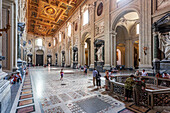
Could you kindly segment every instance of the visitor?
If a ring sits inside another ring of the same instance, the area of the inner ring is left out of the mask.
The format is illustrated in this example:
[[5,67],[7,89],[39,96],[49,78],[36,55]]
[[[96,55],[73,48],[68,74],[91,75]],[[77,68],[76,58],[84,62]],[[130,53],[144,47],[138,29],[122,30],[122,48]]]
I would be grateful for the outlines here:
[[162,76],[164,79],[170,79],[170,75],[165,72],[164,72]]
[[22,80],[19,70],[16,75],[17,82],[19,82],[19,79],[22,84]]
[[101,90],[101,78],[100,80],[101,75],[97,69],[98,74],[97,72],[96,77],[97,90],[99,87]]
[[86,64],[84,68],[84,72],[87,76],[87,69]]
[[144,68],[141,76],[148,76],[147,72],[145,70]]
[[11,84],[15,84],[15,83],[17,79],[15,75],[13,73],[11,76],[12,79],[10,80]]
[[105,74],[104,78],[105,76],[105,90],[108,91],[109,91],[109,74],[108,70],[106,70]]
[[158,78],[162,78],[162,76],[158,71],[157,74],[155,76]]
[[138,69],[135,73],[135,76],[141,76],[141,71],[140,73]]
[[131,76],[127,78],[125,82],[125,101],[129,101],[131,97],[134,84],[135,84],[135,81],[132,79],[134,79],[134,75],[129,75]]
[[93,74],[93,84],[95,87],[96,78],[97,72],[95,68],[94,67]]
[[145,80],[144,78],[141,78],[141,81],[138,81],[138,80],[135,82],[135,86],[133,92],[133,94],[135,105],[139,106],[140,105],[140,101],[143,100],[143,95],[144,97],[146,87]]
[[60,72],[60,73],[61,78],[59,79],[62,80],[63,80],[64,73],[62,68]]

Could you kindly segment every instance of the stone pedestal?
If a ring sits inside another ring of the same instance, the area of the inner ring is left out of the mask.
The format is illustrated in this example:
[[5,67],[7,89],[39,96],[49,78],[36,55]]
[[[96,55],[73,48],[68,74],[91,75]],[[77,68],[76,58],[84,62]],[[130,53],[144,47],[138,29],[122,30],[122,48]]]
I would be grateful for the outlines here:
[[10,82],[6,80],[3,80],[3,78],[8,74],[4,72],[0,72],[0,111],[1,113],[5,113],[6,110],[9,105],[10,105],[11,97],[10,84],[9,85]]
[[90,64],[89,71],[93,71],[94,69],[94,64]]
[[78,62],[73,62],[73,69],[76,69],[77,65],[78,67]]
[[100,71],[101,72],[105,71],[103,70],[104,62],[96,62],[96,67],[95,65],[96,70]]
[[160,61],[160,70],[163,70],[170,74],[170,59],[168,60],[164,60]]
[[160,60],[158,59],[154,59],[153,62],[154,72],[157,72],[155,73],[159,72],[160,68]]

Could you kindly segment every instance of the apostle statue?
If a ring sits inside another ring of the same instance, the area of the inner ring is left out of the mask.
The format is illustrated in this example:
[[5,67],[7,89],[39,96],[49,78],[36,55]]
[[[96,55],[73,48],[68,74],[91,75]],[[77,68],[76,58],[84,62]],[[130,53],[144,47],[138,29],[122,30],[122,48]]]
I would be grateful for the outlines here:
[[98,50],[96,53],[98,60],[98,62],[103,62],[102,55],[103,51],[102,50],[104,45],[102,45]]
[[62,61],[65,62],[65,59],[63,54],[62,59]]
[[48,61],[48,63],[51,63],[51,58],[49,56]]
[[77,61],[77,52],[75,52],[75,61]]
[[164,51],[165,57],[165,59],[169,59],[170,61],[170,31],[168,36],[168,34],[164,35],[159,34],[159,48],[163,53]]
[[28,58],[28,63],[31,63],[31,59],[29,55]]

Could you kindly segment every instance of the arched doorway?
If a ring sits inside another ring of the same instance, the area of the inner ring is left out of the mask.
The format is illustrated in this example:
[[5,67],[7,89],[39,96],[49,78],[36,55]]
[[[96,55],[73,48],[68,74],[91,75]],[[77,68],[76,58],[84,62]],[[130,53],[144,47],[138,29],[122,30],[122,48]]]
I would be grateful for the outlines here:
[[85,65],[90,66],[91,62],[91,41],[90,34],[87,32],[85,32],[82,37],[81,52],[81,65]]
[[[113,43],[112,47],[113,49],[115,45],[116,46],[114,52],[116,52],[115,55],[116,58],[113,58],[114,61],[115,59],[116,66],[119,65],[121,65],[125,67],[126,68],[130,68],[128,69],[134,68],[138,68],[139,64],[139,17],[137,13],[138,12],[133,11],[129,11],[129,12],[122,13],[122,15],[119,15],[118,19],[117,20],[114,29],[115,27],[116,36],[116,40],[114,39],[112,40],[117,41]],[[113,38],[115,38],[114,36]]]
[[44,54],[43,50],[37,50],[36,53],[36,66],[43,66],[44,62],[43,63],[44,58]]
[[85,64],[86,66],[90,66],[91,62],[90,57],[91,56],[90,54],[91,46],[90,45],[91,41],[89,37],[88,39],[86,39],[84,48],[85,50]]

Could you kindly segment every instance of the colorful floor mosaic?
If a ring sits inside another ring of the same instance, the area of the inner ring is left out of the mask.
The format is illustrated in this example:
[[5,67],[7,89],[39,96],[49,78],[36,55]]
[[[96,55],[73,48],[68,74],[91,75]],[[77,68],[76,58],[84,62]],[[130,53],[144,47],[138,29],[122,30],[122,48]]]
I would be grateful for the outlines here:
[[18,104],[16,111],[16,113],[25,113],[34,112],[35,110],[35,108],[33,94],[31,82],[30,75],[26,74],[28,75],[25,75],[25,77],[23,85],[21,90],[19,99]]
[[63,109],[59,106],[49,109],[45,110],[44,113],[64,113]]
[[30,113],[35,111],[35,106],[33,105],[31,106],[25,107],[17,109],[16,112],[17,113]]

